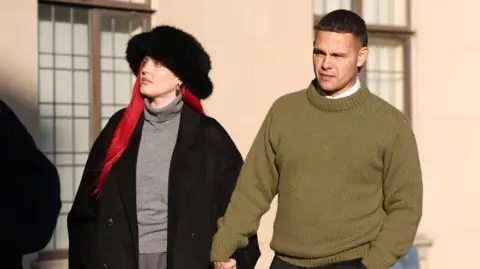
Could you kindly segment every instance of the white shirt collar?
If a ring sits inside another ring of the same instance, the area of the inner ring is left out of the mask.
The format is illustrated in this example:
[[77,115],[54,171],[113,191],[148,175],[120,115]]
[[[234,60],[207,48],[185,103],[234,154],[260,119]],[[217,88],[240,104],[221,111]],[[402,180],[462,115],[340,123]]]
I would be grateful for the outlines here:
[[326,96],[326,98],[331,99],[338,99],[346,97],[352,95],[357,92],[360,88],[361,87],[361,83],[359,78],[358,75],[354,84],[351,88],[344,92],[336,96]]

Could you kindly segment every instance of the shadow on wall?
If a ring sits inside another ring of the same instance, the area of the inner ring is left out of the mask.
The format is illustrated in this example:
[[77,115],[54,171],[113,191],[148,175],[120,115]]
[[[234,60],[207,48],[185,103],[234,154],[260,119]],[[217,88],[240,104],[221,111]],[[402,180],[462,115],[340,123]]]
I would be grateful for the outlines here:
[[37,142],[40,136],[38,120],[38,111],[36,102],[37,98],[37,89],[26,89],[24,85],[20,85],[16,86],[17,83],[5,83],[10,80],[5,75],[0,73],[0,98],[14,111],[17,116],[22,122]]

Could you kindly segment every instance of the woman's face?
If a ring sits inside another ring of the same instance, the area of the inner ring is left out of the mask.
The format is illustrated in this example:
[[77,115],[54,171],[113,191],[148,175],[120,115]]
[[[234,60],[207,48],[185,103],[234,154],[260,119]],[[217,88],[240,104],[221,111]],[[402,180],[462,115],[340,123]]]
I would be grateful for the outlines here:
[[155,99],[159,98],[164,99],[168,99],[176,96],[177,85],[179,85],[182,83],[178,77],[160,62],[159,62],[152,58],[147,56],[144,60],[143,64],[144,64],[141,74],[141,86],[140,90],[142,94],[146,97],[150,99]]

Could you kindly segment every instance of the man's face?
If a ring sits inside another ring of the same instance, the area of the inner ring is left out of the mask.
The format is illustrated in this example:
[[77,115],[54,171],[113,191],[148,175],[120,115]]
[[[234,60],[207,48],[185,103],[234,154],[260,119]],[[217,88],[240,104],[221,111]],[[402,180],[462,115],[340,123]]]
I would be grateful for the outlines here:
[[317,31],[313,51],[313,63],[316,76],[318,83],[322,89],[335,95],[345,91],[352,86],[358,73],[358,68],[364,65],[368,55],[368,49],[361,44],[351,33],[341,33],[322,31]]

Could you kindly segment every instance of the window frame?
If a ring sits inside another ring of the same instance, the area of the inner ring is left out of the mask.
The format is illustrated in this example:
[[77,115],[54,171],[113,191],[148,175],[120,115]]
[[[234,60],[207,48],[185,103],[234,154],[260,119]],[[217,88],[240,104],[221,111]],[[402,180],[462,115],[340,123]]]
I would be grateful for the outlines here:
[[89,34],[90,42],[89,46],[90,52],[89,64],[90,72],[90,123],[89,144],[91,146],[100,133],[102,128],[101,123],[101,95],[102,91],[101,86],[101,59],[100,55],[101,45],[101,24],[102,16],[109,15],[130,17],[128,18],[139,17],[146,20],[144,25],[145,31],[151,30],[151,16],[154,11],[150,8],[151,0],[146,0],[145,4],[122,2],[111,0],[38,0],[38,4],[45,4],[59,6],[80,7],[89,9]]
[[[101,81],[101,70],[102,20],[103,16],[125,17],[130,19],[141,18],[143,22],[143,31],[147,31],[151,29],[152,10],[148,7],[148,9],[144,7],[139,8],[139,4],[121,2],[117,3],[106,0],[38,0],[36,5],[51,5],[55,7],[82,8],[88,9],[88,46],[89,53],[88,57],[89,79],[88,85],[89,95],[89,124],[88,143],[90,148],[98,136],[102,128],[101,124],[102,120],[102,109],[101,98],[102,94]],[[53,243],[53,249],[44,250],[40,252],[38,260],[47,260],[64,259],[68,257],[68,249],[59,248],[54,240]],[[39,73],[41,69],[40,62],[37,67]],[[37,94],[40,95],[40,85],[39,85]],[[55,231],[52,240],[57,236]],[[42,54],[39,49],[38,58]],[[146,0],[149,6],[151,0]],[[51,154],[56,154],[55,148]],[[40,37],[37,46],[40,46]],[[40,30],[37,25],[38,35]],[[54,100],[52,106],[56,106]],[[41,19],[37,16],[37,20]],[[39,99],[39,105],[41,104]]]
[[[404,52],[403,55],[404,77],[403,112],[407,117],[411,118],[412,112],[412,46],[411,42],[412,38],[415,34],[415,32],[411,27],[411,0],[406,0],[406,25],[404,26],[387,25],[371,24],[367,24],[369,38],[379,38],[394,39],[398,41],[402,44]],[[363,0],[351,0],[352,11],[355,12],[361,16],[363,16]],[[323,16],[321,15],[313,14],[313,28],[316,29],[317,24]],[[361,77],[365,82],[365,76],[368,68],[365,65],[361,73]]]
[[102,129],[102,115],[101,110],[102,108],[101,97],[102,92],[101,85],[101,23],[102,17],[106,15],[123,16],[131,18],[138,17],[146,19],[145,30],[149,30],[151,27],[151,18],[150,14],[141,13],[98,9],[93,9],[91,15],[91,32],[92,36],[91,49],[91,84],[92,93],[91,106],[91,144],[100,133]]
[[38,0],[39,3],[60,5],[61,4],[72,6],[82,6],[90,8],[99,8],[117,10],[133,11],[153,13],[156,11],[151,8],[151,0],[145,0],[145,3],[135,3],[119,1],[111,0]]

